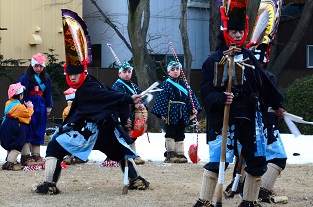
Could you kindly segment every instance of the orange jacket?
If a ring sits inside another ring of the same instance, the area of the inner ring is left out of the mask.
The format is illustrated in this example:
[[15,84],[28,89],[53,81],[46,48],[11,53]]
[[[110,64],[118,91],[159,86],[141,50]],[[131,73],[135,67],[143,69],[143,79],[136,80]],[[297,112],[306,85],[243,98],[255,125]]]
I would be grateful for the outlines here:
[[[27,107],[23,104],[18,104],[12,108],[9,112],[8,115],[19,120],[19,122],[27,124],[29,124],[31,120],[31,117],[34,112],[34,111],[33,107]],[[16,99],[11,99],[7,101],[5,107],[7,107],[11,102],[15,100]]]

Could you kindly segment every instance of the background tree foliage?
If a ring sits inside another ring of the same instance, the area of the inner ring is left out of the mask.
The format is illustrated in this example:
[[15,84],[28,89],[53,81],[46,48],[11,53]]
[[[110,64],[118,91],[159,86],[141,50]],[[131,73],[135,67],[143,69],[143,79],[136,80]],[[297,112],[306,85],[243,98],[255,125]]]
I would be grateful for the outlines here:
[[[307,77],[296,79],[293,84],[288,87],[287,89],[283,90],[283,93],[286,99],[284,103],[283,104],[286,109],[288,112],[304,118],[304,120],[309,121],[313,121],[313,109],[312,105],[313,99],[313,91],[312,87],[313,83],[313,76],[307,76]],[[298,127],[301,133],[306,135],[313,134],[313,127],[312,125],[302,124],[297,124]],[[282,124],[281,128],[280,128],[282,132],[286,133],[290,133],[290,132],[285,124]]]
[[47,53],[43,53],[45,54],[47,58],[46,65],[47,65],[46,68],[47,72],[49,75],[50,76],[53,87],[52,88],[52,92],[53,100],[59,100],[64,96],[63,93],[68,87],[68,86],[65,80],[63,64],[64,64],[64,61],[60,61],[59,63],[57,57],[59,56],[56,54],[54,54],[54,49],[49,49],[49,52]]
[[10,70],[7,66],[19,66],[19,65],[24,63],[27,61],[20,59],[11,59],[13,58],[8,59],[4,59],[3,55],[0,54],[0,80],[3,77],[8,78],[12,84],[15,80],[14,77],[11,75]]

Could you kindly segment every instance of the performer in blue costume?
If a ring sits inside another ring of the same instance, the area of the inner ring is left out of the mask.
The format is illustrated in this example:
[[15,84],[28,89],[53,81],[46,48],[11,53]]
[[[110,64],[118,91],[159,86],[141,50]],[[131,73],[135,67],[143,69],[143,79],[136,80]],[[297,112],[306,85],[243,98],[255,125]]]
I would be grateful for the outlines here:
[[[190,90],[191,94],[189,94],[186,84],[181,75],[182,65],[178,62],[174,61],[170,61],[167,67],[168,77],[162,84],[161,87],[162,91],[158,92],[157,96],[153,105],[151,113],[155,114],[157,117],[162,119],[165,123],[165,130],[166,132],[165,137],[166,157],[164,162],[177,163],[185,163],[188,161],[184,153],[184,142],[185,136],[184,131],[186,127],[190,121],[190,117],[197,114],[202,109],[195,95],[191,89]],[[194,104],[194,110],[193,108],[190,96]]]
[[[270,203],[275,196],[276,196],[273,190],[275,184],[277,179],[285,168],[287,163],[287,155],[285,151],[284,145],[282,141],[278,127],[278,118],[275,114],[271,112],[267,112],[265,115],[265,121],[264,134],[267,139],[266,157],[267,163],[267,172],[263,175],[261,184],[260,188],[259,197],[258,197],[260,201]],[[277,85],[277,80],[275,76],[271,73],[267,71],[265,72],[274,85]],[[289,198],[284,197],[285,200]]]
[[[209,146],[210,162],[205,165],[199,198],[194,207],[213,207],[212,201],[217,183],[220,164],[220,159],[223,127],[227,127],[226,154],[226,160],[223,164],[227,165],[233,161],[234,155],[239,156],[240,150],[247,165],[245,168],[246,176],[242,200],[238,207],[260,207],[261,205],[257,203],[262,175],[267,171],[266,153],[266,139],[263,132],[263,121],[262,117],[267,111],[267,107],[270,106],[275,110],[277,115],[283,117],[284,110],[281,107],[281,102],[285,99],[266,75],[261,65],[255,57],[253,53],[243,47],[247,33],[248,18],[246,16],[246,9],[247,1],[226,1],[224,7],[220,9],[223,21],[223,35],[219,36],[220,45],[218,50],[209,56],[202,66],[201,85],[201,96],[207,115],[207,138]],[[232,70],[242,67],[243,62],[246,66],[242,72],[241,80],[234,78],[237,84],[233,84],[230,92],[226,92],[227,84],[216,83],[215,78],[218,78],[220,74],[216,74],[217,69],[221,66],[229,71],[228,57],[224,57],[224,52],[229,49],[235,51],[234,58],[235,66]],[[223,126],[225,104],[230,106],[228,125]],[[237,141],[241,144],[242,148],[240,149]]]
[[37,53],[32,57],[31,61],[31,65],[27,68],[26,73],[22,75],[19,79],[22,85],[26,87],[23,93],[24,97],[22,102],[32,101],[34,108],[34,114],[32,115],[30,124],[28,125],[25,143],[22,150],[21,155],[21,164],[25,166],[28,165],[34,161],[38,164],[43,161],[40,155],[40,145],[44,145],[44,137],[46,130],[47,122],[47,118],[51,111],[53,107],[52,95],[51,86],[51,82],[50,77],[46,71],[46,58],[42,53]]
[[[76,40],[77,34],[72,35],[72,31],[80,34],[84,33],[86,38],[88,34],[86,26],[77,14],[69,10],[62,10],[62,17],[63,21],[66,58],[66,63],[64,66],[64,71],[66,75],[66,81],[70,87],[77,89],[75,95],[70,112],[66,118],[53,135],[47,147],[45,169],[45,181],[34,188],[35,192],[41,194],[58,194],[59,190],[56,186],[61,174],[61,167],[60,163],[65,155],[72,154],[85,162],[92,149],[99,150],[104,153],[113,160],[119,161],[123,171],[127,161],[128,167],[128,176],[130,180],[129,189],[135,189],[144,190],[149,187],[149,183],[138,174],[133,159],[138,155],[128,146],[132,141],[123,128],[129,116],[129,104],[138,103],[141,101],[142,97],[136,94],[132,96],[118,92],[101,83],[94,77],[88,74],[87,65],[91,60],[91,56],[86,52],[89,48],[86,41]],[[73,19],[75,20],[86,29],[83,31],[76,31],[77,26],[72,27]],[[82,56],[79,55],[78,51],[84,51]],[[66,21],[70,17],[70,21]]]
[[[277,115],[272,112],[266,112],[263,117],[264,127],[264,135],[267,140],[266,153],[265,153],[267,164],[267,170],[262,177],[262,179],[258,199],[262,202],[266,202],[268,203],[275,202],[285,202],[289,199],[285,196],[280,196],[279,201],[275,200],[276,193],[272,190],[275,184],[277,179],[285,168],[287,163],[287,155],[285,151],[278,127],[278,119]],[[232,187],[234,180],[228,185],[223,193],[226,198],[232,198],[235,194],[242,193],[245,176],[246,175],[242,174],[236,191],[232,192]],[[275,86],[277,85],[277,79],[273,74],[266,70],[264,72]],[[238,158],[234,168],[233,177],[235,178],[236,174],[238,170]],[[241,168],[243,171],[245,165],[244,159]],[[240,145],[240,143],[237,144]]]
[[[135,104],[130,104],[131,111],[129,119],[130,119],[131,126],[128,130],[128,134],[132,137],[134,142],[130,145],[132,149],[136,152],[136,142],[137,138],[143,134],[146,130],[147,126],[146,122],[148,117],[147,108],[147,103],[144,98],[141,103]],[[122,92],[129,95],[139,94],[143,91],[130,79],[132,78],[133,68],[127,61],[123,61],[125,62],[120,66],[118,73],[119,78],[115,82],[112,87],[112,89]],[[136,164],[139,165],[146,163],[139,155],[138,157],[134,159]]]

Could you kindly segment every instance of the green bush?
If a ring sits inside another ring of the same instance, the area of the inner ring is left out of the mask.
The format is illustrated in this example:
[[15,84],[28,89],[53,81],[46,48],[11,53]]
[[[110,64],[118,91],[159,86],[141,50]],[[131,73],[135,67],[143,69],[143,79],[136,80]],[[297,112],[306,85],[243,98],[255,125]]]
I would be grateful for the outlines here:
[[[283,90],[283,93],[286,99],[284,103],[283,104],[286,110],[290,113],[298,116],[303,117],[304,120],[309,121],[313,121],[313,109],[312,105],[313,99],[313,76],[307,76],[307,77],[296,79],[293,84],[288,87],[287,89]],[[312,125],[304,124],[296,124],[299,129],[301,133],[306,135],[313,134],[313,127]],[[290,133],[290,132],[285,124],[283,124],[281,128],[281,132],[284,133]]]
[[64,61],[58,61],[57,56],[58,58],[58,54],[54,54],[54,49],[49,49],[49,51],[48,53],[44,53],[47,57],[47,64],[46,68],[47,72],[50,76],[53,87],[52,88],[52,92],[53,100],[61,100],[62,97],[64,97],[63,92],[65,90],[69,87],[68,86],[65,80],[63,64],[64,64]]
[[21,64],[25,63],[25,61],[21,59],[15,59],[9,58],[11,59],[4,59],[3,55],[0,54],[0,81],[2,76],[9,79],[11,83],[14,83],[15,79],[12,75],[10,69],[9,69],[5,66],[19,66]]

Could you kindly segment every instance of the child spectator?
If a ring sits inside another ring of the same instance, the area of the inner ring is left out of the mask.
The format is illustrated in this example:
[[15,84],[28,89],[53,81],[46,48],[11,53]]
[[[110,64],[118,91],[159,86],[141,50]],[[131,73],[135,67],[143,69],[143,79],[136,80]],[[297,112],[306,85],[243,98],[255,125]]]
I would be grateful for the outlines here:
[[[188,91],[185,81],[182,79],[181,75],[182,65],[178,62],[172,61],[167,65],[167,70],[169,78],[163,82],[161,87],[162,91],[158,92],[157,96],[153,105],[151,113],[155,114],[158,118],[162,118],[162,120],[166,123],[165,128],[166,135],[165,133],[166,158],[164,162],[177,163],[185,163],[188,161],[184,154],[184,142],[185,136],[184,131],[186,126],[189,122],[192,115],[196,115],[202,109],[199,103],[192,90]],[[193,109],[192,102],[195,104]],[[193,98],[191,102],[190,96]]]
[[40,155],[40,145],[44,145],[44,140],[47,124],[47,117],[50,113],[53,107],[51,84],[50,78],[46,70],[46,58],[42,53],[37,53],[32,57],[31,62],[26,71],[26,73],[21,76],[19,80],[24,87],[25,85],[24,96],[23,101],[31,101],[34,106],[34,113],[32,116],[31,121],[27,128],[26,139],[24,146],[22,150],[21,160],[21,164],[25,166],[33,164],[40,164],[45,163],[43,159]]
[[8,100],[5,105],[5,109],[2,124],[0,130],[0,135],[1,145],[8,153],[6,160],[2,167],[3,170],[15,170],[14,166],[16,165],[16,160],[22,149],[25,142],[27,124],[29,124],[31,120],[31,117],[34,112],[33,105],[31,101],[26,102],[22,105],[21,101],[23,98],[23,92],[26,88],[20,84],[22,83],[17,83],[9,85],[8,94]]

